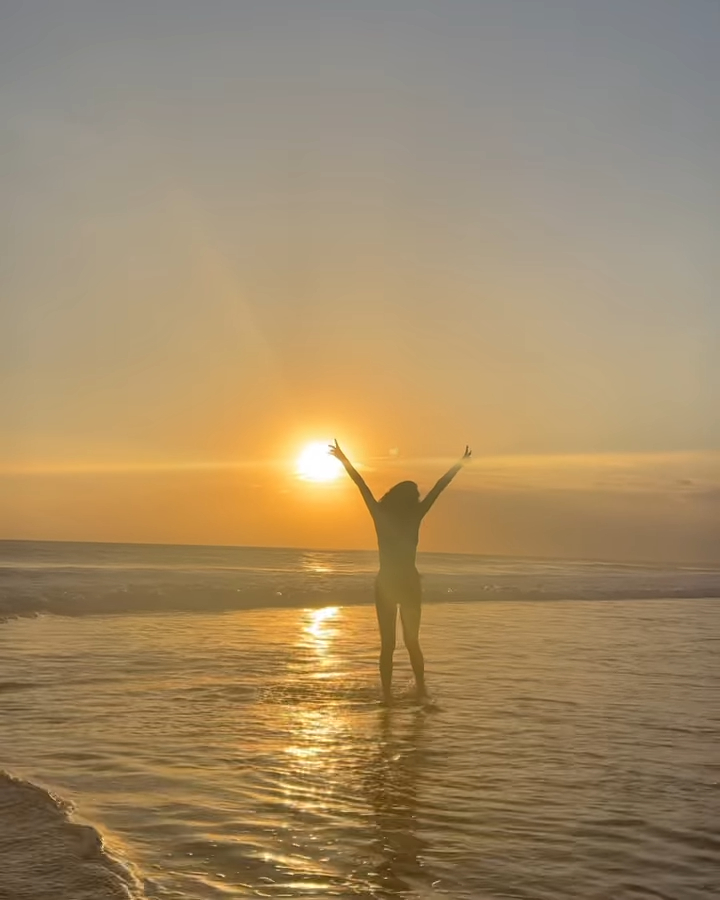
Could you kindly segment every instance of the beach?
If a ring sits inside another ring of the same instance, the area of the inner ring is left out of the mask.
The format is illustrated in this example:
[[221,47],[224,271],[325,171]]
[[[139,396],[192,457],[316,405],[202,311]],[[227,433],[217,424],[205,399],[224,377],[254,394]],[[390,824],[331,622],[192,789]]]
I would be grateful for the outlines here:
[[[462,585],[453,578],[450,558],[436,560],[426,579],[448,602],[427,602],[422,631],[433,703],[429,708],[414,703],[410,670],[401,644],[396,652],[395,703],[389,710],[379,706],[374,611],[367,603],[344,603],[340,588],[333,599],[332,568],[338,568],[339,586],[360,591],[371,576],[371,557],[327,553],[313,557],[327,597],[279,608],[43,615],[9,620],[0,629],[0,766],[22,781],[0,779],[0,896],[2,900],[84,900],[117,896],[172,899],[263,897],[671,898],[695,900],[720,892],[717,739],[720,732],[718,645],[720,608],[715,597],[626,598],[621,567],[608,571],[620,597],[490,597],[482,558],[465,560]],[[48,548],[26,548],[25,584],[58,577],[104,586],[121,580],[130,595],[141,577],[129,572],[128,548],[105,548],[104,570],[93,557],[98,551],[77,544],[73,565],[47,558]],[[207,565],[206,582],[267,578],[285,591],[301,583],[302,551],[288,551],[283,570],[276,554],[235,552],[234,574]],[[145,553],[143,597],[153,583],[179,576]],[[518,587],[534,564],[504,561],[506,583]],[[5,546],[5,585],[21,568]],[[242,570],[263,557],[273,576]],[[553,583],[557,592],[563,569],[557,562]],[[447,595],[447,586],[462,593],[462,601]]]
[[0,319],[0,900],[720,900],[720,304],[718,300],[720,109],[720,2],[493,0],[113,2],[16,1],[0,6],[3,214]]

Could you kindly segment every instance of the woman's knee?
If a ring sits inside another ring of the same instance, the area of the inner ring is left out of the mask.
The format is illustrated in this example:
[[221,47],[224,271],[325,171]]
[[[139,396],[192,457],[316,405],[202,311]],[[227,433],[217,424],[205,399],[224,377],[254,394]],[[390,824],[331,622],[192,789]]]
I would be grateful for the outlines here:
[[419,644],[419,623],[416,619],[405,617],[402,622],[403,632],[403,639],[406,647]]
[[405,640],[405,644],[407,651],[410,656],[422,656],[422,652],[418,637],[407,638],[406,636]]

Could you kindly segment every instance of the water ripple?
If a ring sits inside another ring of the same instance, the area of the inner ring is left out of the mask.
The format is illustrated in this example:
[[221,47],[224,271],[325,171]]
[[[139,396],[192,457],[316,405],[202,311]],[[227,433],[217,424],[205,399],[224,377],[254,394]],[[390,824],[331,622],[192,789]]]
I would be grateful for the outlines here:
[[424,898],[558,900],[581,898],[705,900],[720,894],[717,740],[720,715],[713,686],[712,634],[720,632],[717,602],[656,602],[651,611],[639,604],[461,604],[426,608],[423,631],[436,705],[430,711],[413,703],[408,665],[399,647],[396,677],[397,706],[387,711],[378,704],[373,611],[358,607],[244,612],[226,615],[123,616],[80,620],[44,619],[12,622],[0,629],[0,685],[33,686],[0,691],[3,760],[17,771],[52,782],[134,860],[144,875],[146,896],[160,900],[225,900],[230,897]]

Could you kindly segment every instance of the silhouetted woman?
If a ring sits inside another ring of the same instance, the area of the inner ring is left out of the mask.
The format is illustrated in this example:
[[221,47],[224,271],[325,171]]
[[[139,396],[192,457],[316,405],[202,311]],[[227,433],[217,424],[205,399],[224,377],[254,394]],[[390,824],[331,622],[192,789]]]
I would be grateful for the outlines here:
[[376,610],[381,638],[380,673],[384,699],[389,703],[391,699],[391,684],[396,632],[397,608],[399,604],[405,643],[415,677],[419,698],[426,695],[424,676],[424,660],[419,641],[419,632],[421,616],[421,591],[420,576],[416,568],[416,556],[420,523],[435,501],[470,457],[472,451],[466,446],[464,456],[434,486],[424,499],[420,500],[418,487],[415,482],[403,481],[393,487],[378,501],[335,441],[330,447],[330,453],[341,462],[359,489],[373,519],[378,541],[380,569],[376,580],[375,595]]

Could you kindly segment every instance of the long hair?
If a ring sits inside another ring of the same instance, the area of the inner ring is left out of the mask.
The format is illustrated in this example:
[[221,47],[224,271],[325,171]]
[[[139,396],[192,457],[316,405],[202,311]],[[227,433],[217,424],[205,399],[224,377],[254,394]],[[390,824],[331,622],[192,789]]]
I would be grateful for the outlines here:
[[412,481],[403,481],[390,488],[382,497],[379,502],[382,509],[394,516],[403,517],[409,514],[416,509],[419,502],[419,492],[418,485]]

